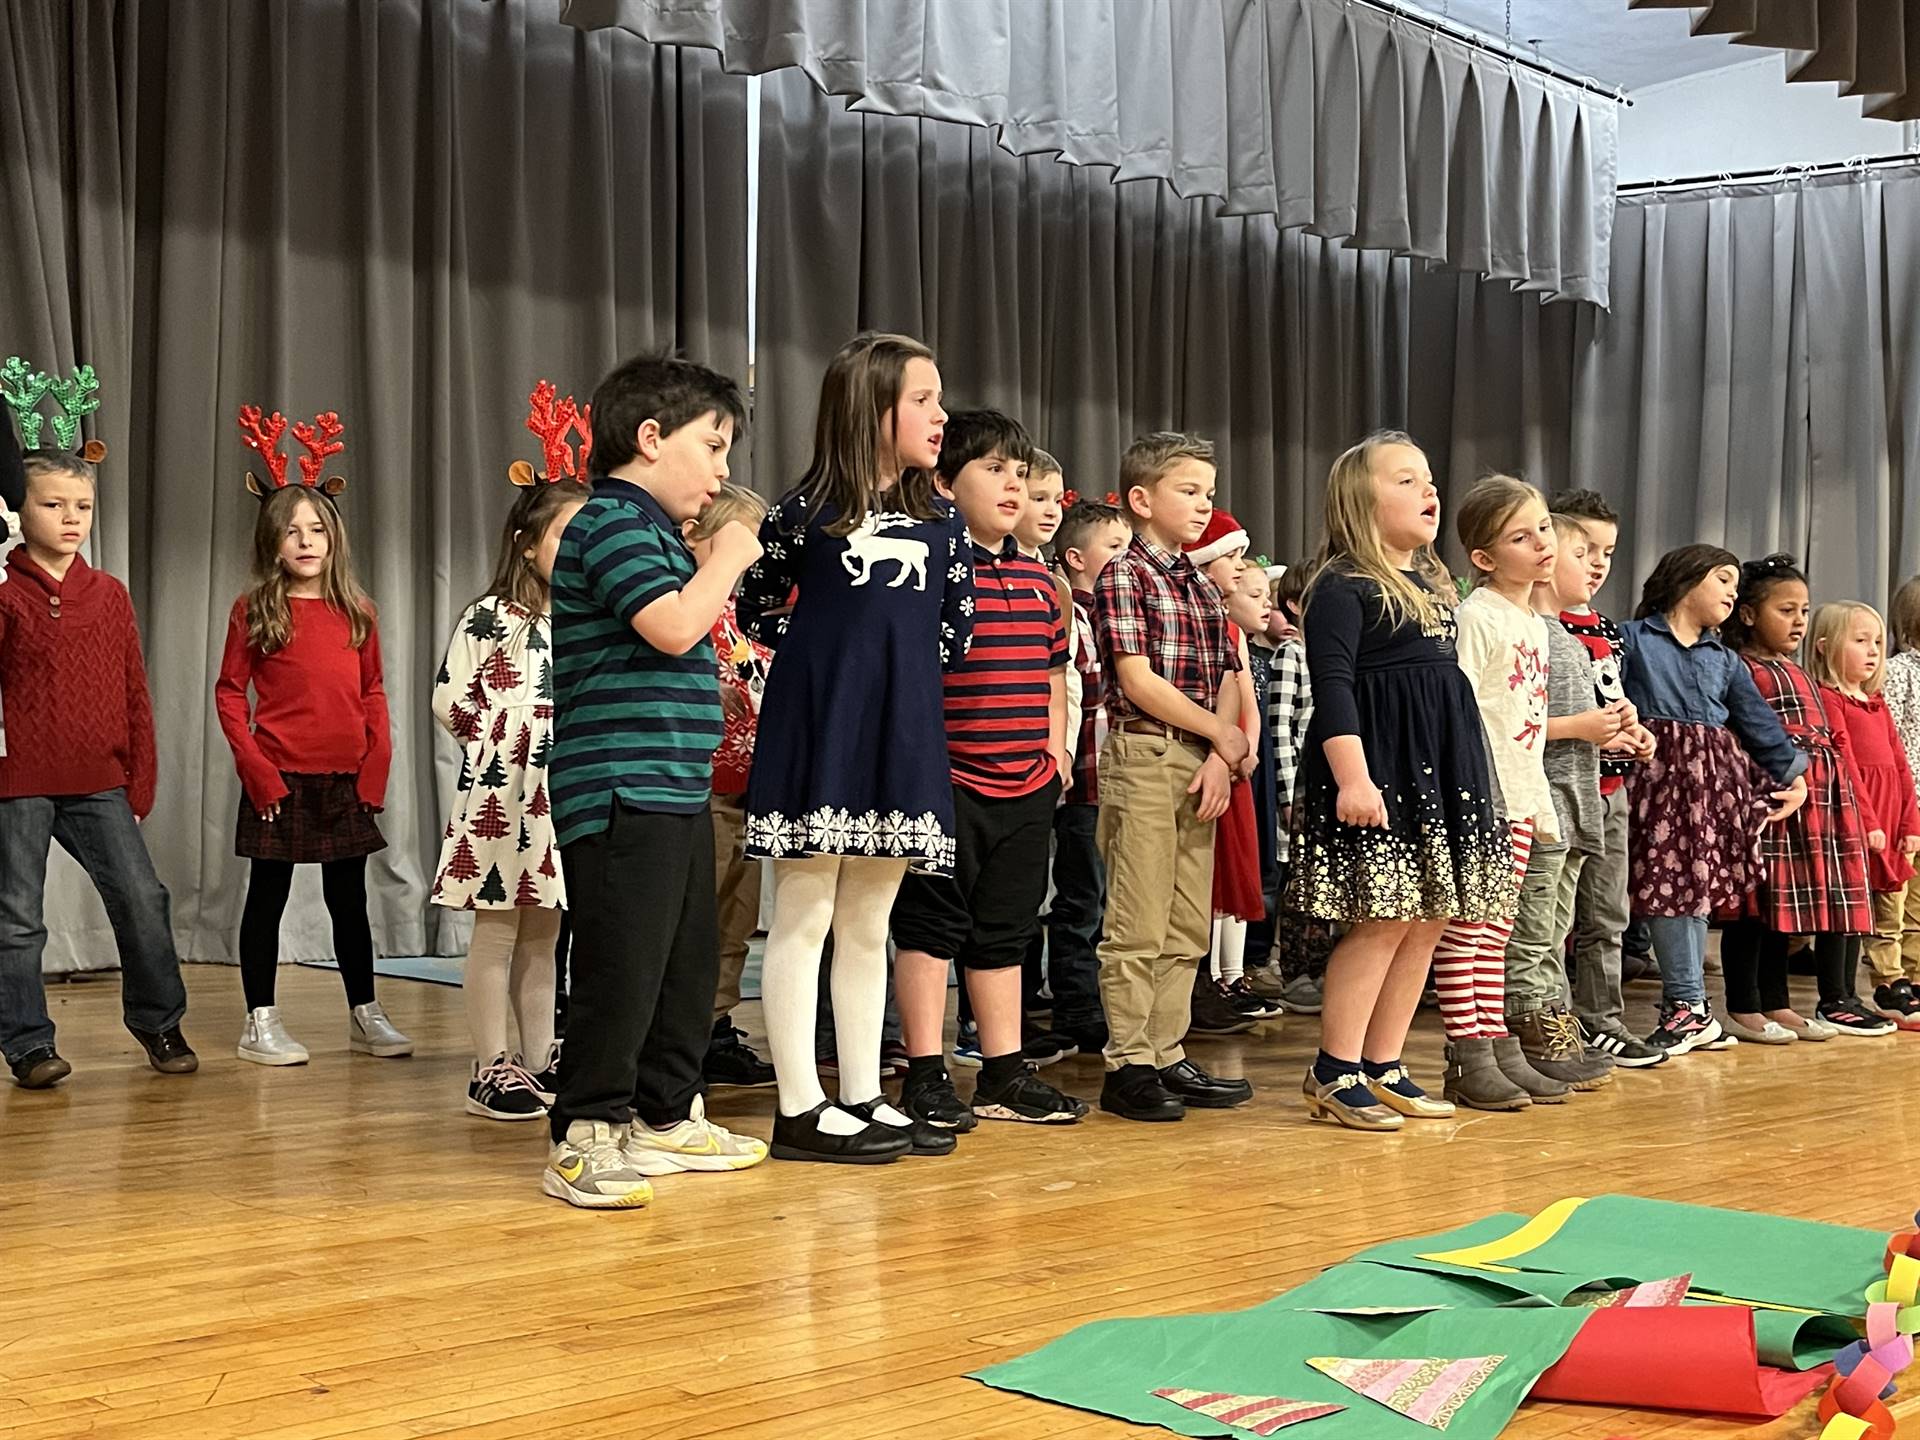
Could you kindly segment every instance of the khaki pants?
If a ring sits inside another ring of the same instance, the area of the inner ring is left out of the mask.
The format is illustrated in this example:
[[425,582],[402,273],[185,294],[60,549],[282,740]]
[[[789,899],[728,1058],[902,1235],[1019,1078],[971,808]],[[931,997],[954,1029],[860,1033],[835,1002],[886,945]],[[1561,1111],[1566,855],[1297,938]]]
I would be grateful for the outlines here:
[[1887,985],[1903,977],[1920,987],[1920,878],[1916,878],[1900,891],[1873,894],[1874,935],[1865,941],[1865,956],[1876,985]]
[[741,1001],[740,987],[750,939],[757,928],[761,893],[761,864],[743,857],[745,821],[745,796],[715,794],[711,802],[715,847],[715,881],[719,950],[719,961],[714,1013],[716,1023],[728,1016]]
[[1111,1034],[1104,1054],[1108,1070],[1135,1064],[1166,1068],[1185,1058],[1181,1042],[1189,1026],[1192,988],[1197,966],[1208,957],[1211,931],[1214,823],[1199,821],[1188,787],[1208,753],[1203,746],[1169,737],[1116,731],[1108,735],[1099,760],[1100,804],[1096,838],[1108,876],[1104,934],[1099,949],[1100,991]]

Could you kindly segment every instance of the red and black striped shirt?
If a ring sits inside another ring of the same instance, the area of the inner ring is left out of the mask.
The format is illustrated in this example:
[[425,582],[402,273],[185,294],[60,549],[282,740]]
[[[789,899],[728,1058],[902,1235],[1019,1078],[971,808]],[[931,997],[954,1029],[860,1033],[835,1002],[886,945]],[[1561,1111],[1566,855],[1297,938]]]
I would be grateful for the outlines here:
[[1057,768],[1049,750],[1052,673],[1069,664],[1065,625],[1053,576],[1041,562],[1021,555],[1011,536],[997,553],[972,543],[976,590],[972,649],[945,676],[945,718],[953,783],[983,796],[1012,797],[1032,794],[1053,779]]

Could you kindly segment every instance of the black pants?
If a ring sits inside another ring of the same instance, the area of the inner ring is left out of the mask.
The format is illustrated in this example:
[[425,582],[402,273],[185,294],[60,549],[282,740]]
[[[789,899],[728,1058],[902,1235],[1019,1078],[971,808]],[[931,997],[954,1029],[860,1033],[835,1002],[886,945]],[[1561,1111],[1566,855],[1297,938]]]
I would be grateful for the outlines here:
[[562,847],[571,921],[568,1031],[562,1058],[560,1089],[550,1115],[551,1136],[558,1142],[575,1119],[623,1124],[635,1117],[656,1128],[684,1120],[702,1089],[702,1064],[710,1041],[718,965],[713,828],[706,806],[693,815],[642,812],[616,802],[608,828]]
[[[251,1010],[275,1005],[280,929],[296,866],[291,862],[251,859],[249,882],[240,931],[239,946],[245,1004]],[[336,958],[350,1007],[374,1001],[373,942],[368,919],[365,880],[365,856],[321,863],[323,895],[331,922]]]
[[909,874],[903,882],[890,917],[896,946],[956,962],[964,969],[992,970],[1022,967],[1040,924],[1040,910],[1045,901],[1053,814],[1061,789],[1057,778],[1032,794],[1013,798],[985,797],[955,786],[956,851],[955,874],[950,878]]
[[[1727,923],[1722,929],[1721,944],[1728,1010],[1737,1013],[1759,1013],[1788,1008],[1788,937],[1770,929],[1757,918]],[[1841,1000],[1853,994],[1862,937],[1825,934],[1812,937],[1819,998],[1823,1003]]]

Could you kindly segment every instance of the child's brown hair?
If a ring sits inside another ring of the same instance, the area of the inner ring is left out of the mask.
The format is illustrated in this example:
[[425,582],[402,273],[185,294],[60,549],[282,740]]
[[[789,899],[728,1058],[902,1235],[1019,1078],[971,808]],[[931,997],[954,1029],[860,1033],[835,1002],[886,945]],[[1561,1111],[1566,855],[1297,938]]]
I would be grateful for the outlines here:
[[1514,476],[1495,473],[1486,476],[1474,484],[1463,499],[1456,514],[1456,530],[1469,562],[1483,578],[1490,573],[1481,569],[1473,557],[1477,552],[1490,550],[1515,515],[1530,501],[1545,502],[1537,488]]
[[311,504],[328,538],[328,559],[321,581],[321,596],[331,608],[348,618],[351,648],[360,649],[373,629],[373,605],[353,576],[345,526],[332,500],[316,487],[295,484],[273,489],[261,503],[253,540],[253,584],[245,596],[248,643],[262,654],[272,654],[284,648],[292,639],[292,615],[288,592],[289,576],[279,557],[279,548],[300,503]]
[[1920,649],[1920,574],[1907,580],[1895,591],[1891,601],[1888,618],[1891,644],[1895,653]]
[[1128,446],[1121,459],[1119,474],[1119,500],[1123,516],[1130,524],[1139,525],[1140,518],[1132,506],[1130,496],[1133,488],[1153,488],[1179,461],[1191,459],[1211,465],[1215,463],[1215,447],[1211,441],[1201,436],[1180,432],[1163,431],[1148,433],[1137,438]]

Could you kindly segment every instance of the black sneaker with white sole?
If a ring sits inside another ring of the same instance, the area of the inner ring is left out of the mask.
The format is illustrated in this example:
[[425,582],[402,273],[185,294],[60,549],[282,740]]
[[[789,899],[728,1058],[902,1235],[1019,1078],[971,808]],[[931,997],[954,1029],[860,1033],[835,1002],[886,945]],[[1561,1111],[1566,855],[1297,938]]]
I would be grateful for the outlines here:
[[1061,1092],[1024,1067],[997,1088],[989,1088],[984,1082],[975,1088],[971,1113],[983,1119],[1057,1125],[1074,1123],[1087,1115],[1089,1107],[1085,1102]]
[[1586,1048],[1591,1052],[1611,1060],[1616,1066],[1624,1068],[1647,1068],[1663,1064],[1668,1058],[1669,1052],[1650,1045],[1628,1034],[1601,1028],[1590,1029],[1582,1025]]
[[935,1076],[916,1080],[911,1077],[903,1084],[901,1101],[898,1107],[911,1117],[937,1127],[962,1133],[973,1130],[979,1124],[975,1114],[958,1096],[948,1075],[942,1072]]
[[1843,1035],[1862,1037],[1874,1037],[1892,1034],[1898,1028],[1895,1022],[1870,1010],[1858,997],[1848,996],[1840,1000],[1820,1002],[1817,1008],[1818,1017],[1835,1028]]
[[1080,1047],[1071,1036],[1052,1031],[1043,1031],[1026,1040],[1022,1048],[1022,1058],[1028,1063],[1038,1067],[1051,1065],[1080,1053]]
[[727,1023],[724,1031],[716,1025],[703,1065],[703,1077],[710,1088],[764,1088],[775,1084],[776,1076],[773,1066],[760,1057],[745,1041],[743,1033]]
[[468,1088],[465,1108],[468,1114],[499,1121],[528,1121],[540,1119],[547,1114],[547,1109],[535,1087],[534,1080],[525,1070],[502,1055],[483,1068],[477,1064]]

